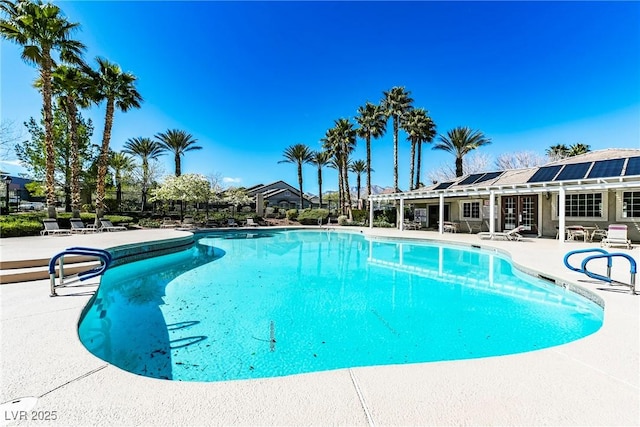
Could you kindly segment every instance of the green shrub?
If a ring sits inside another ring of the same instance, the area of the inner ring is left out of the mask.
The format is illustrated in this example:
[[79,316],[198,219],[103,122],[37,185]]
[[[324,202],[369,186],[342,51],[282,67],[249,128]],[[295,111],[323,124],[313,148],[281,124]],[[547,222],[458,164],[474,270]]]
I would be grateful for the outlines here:
[[368,216],[367,214],[368,214],[367,210],[353,209],[352,212],[353,221],[359,223],[364,223]]
[[295,220],[298,216],[298,210],[296,209],[290,209],[286,211],[286,218],[290,220]]
[[382,220],[380,221],[374,221],[373,223],[373,227],[384,228],[391,228],[395,227],[395,225]]
[[297,219],[300,224],[305,225],[317,225],[319,219],[322,220],[322,223],[326,223],[330,212],[326,209],[303,209],[299,214]]
[[155,219],[145,218],[143,218],[139,220],[138,224],[143,227],[146,228],[158,228],[161,226],[162,222],[161,220]]
[[27,220],[25,221],[0,221],[0,236],[4,238],[5,237],[18,237],[25,236],[38,235],[43,228],[42,223],[38,221]]

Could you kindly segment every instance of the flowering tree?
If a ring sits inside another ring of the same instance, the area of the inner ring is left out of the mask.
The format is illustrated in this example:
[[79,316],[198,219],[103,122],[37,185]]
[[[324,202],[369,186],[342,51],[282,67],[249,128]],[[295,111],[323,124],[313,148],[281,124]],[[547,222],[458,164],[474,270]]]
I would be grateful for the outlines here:
[[185,174],[178,176],[172,176],[166,177],[164,182],[161,187],[153,191],[153,195],[150,201],[163,200],[167,201],[172,200],[177,200],[181,201],[181,219],[182,217],[182,202],[205,202],[209,200],[211,191],[208,179],[202,175],[198,174]]
[[245,190],[240,188],[229,187],[224,193],[223,197],[223,201],[234,207],[240,206],[244,206],[250,204],[252,200],[247,194]]

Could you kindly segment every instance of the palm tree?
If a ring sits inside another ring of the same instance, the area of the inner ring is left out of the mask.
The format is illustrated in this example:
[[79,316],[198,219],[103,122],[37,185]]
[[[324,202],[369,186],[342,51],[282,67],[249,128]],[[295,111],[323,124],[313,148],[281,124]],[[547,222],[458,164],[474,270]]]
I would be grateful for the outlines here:
[[133,158],[122,152],[114,152],[111,156],[109,164],[114,174],[116,186],[116,204],[121,211],[122,189],[122,182],[125,175],[133,172],[135,165]]
[[56,63],[52,54],[57,51],[61,60],[70,63],[81,63],[81,55],[85,48],[81,42],[71,39],[71,34],[79,28],[79,24],[70,22],[63,16],[60,8],[50,3],[44,3],[40,0],[30,1],[18,0],[14,3],[7,0],[1,0],[0,7],[6,18],[0,19],[0,34],[4,38],[23,46],[22,57],[26,62],[34,65],[38,68],[42,84],[43,110],[44,114],[46,162],[45,187],[48,210],[48,216],[52,218],[56,217],[55,206],[56,201],[54,177],[55,161],[53,134],[52,88],[52,70]]
[[343,196],[342,201],[344,202],[341,208],[343,214],[347,214],[351,218],[351,197],[348,178],[349,157],[355,148],[356,144],[356,131],[352,123],[347,119],[342,118],[335,121],[335,127],[328,131],[325,140],[325,149],[329,150],[335,159],[335,164],[339,172],[339,181],[341,192]]
[[162,148],[174,154],[175,170],[175,175],[176,177],[181,175],[181,156],[183,156],[185,152],[196,150],[201,150],[202,146],[195,145],[197,141],[191,134],[181,130],[174,129],[172,130],[168,130],[164,133],[159,133],[154,136],[159,141]]
[[[407,134],[407,138],[411,144],[411,154],[410,177],[409,189],[412,190],[418,187],[420,179],[421,147],[423,142],[431,142],[435,136],[435,126],[431,119],[428,115],[427,111],[422,108],[409,110],[402,118],[401,125]],[[415,185],[414,184],[414,165],[418,163]],[[418,150],[418,157],[416,163],[416,146]]]
[[322,208],[322,168],[329,165],[331,157],[330,153],[326,151],[316,151],[312,153],[310,163],[316,164],[318,171],[318,175],[319,197],[319,207]]
[[404,87],[393,87],[391,90],[383,92],[383,98],[381,104],[386,113],[387,117],[391,117],[393,121],[394,155],[394,191],[399,193],[398,178],[398,130],[401,117],[408,111],[412,109],[412,105],[413,99],[409,96],[411,92],[405,91]]
[[144,211],[146,206],[148,191],[150,186],[149,177],[149,160],[155,160],[160,156],[165,154],[165,152],[158,141],[155,141],[150,138],[137,137],[139,138],[131,138],[125,142],[123,152],[129,154],[137,156],[141,158],[142,166],[142,193],[141,210]]
[[119,65],[102,58],[97,58],[98,66],[98,71],[88,70],[93,79],[94,92],[93,101],[99,103],[106,100],[106,108],[104,129],[98,165],[98,171],[96,203],[96,222],[103,216],[105,193],[105,180],[109,157],[109,147],[114,116],[115,106],[124,113],[133,108],[140,108],[141,96],[135,87],[136,76],[128,72],[123,72]]
[[300,209],[304,209],[303,186],[302,164],[310,163],[312,158],[312,151],[304,144],[300,143],[287,147],[283,153],[284,160],[279,161],[278,163],[293,163],[297,165],[298,180],[300,196]]
[[[367,194],[371,196],[371,138],[377,138],[381,137],[385,134],[386,130],[387,117],[382,106],[368,102],[363,106],[359,107],[358,114],[355,119],[359,126],[357,130],[357,135],[366,140],[366,147],[367,157],[366,161],[367,183]],[[367,203],[367,210],[370,210],[370,200]]]
[[484,135],[480,130],[472,130],[467,127],[458,127],[448,131],[447,136],[441,135],[439,137],[440,142],[435,145],[432,149],[447,151],[455,156],[456,173],[456,177],[463,176],[463,157],[471,151],[476,149],[482,146],[490,144],[491,140]]
[[545,153],[549,158],[552,161],[560,160],[569,156],[570,148],[563,144],[557,144],[549,147],[545,152]]
[[360,200],[361,178],[361,174],[367,171],[367,163],[363,160],[356,160],[351,163],[349,169],[350,171],[355,173],[357,178],[357,197],[358,203]]
[[584,154],[591,151],[590,146],[590,145],[585,144],[581,143],[577,143],[572,145],[569,147],[569,152],[568,154],[570,157],[579,155]]
[[338,203],[339,209],[343,209],[344,206],[343,201],[343,176],[341,172],[341,148],[337,132],[335,128],[330,128],[325,132],[325,136],[321,140],[323,148],[330,157],[329,166],[338,172]]
[[[59,97],[57,99],[59,107],[66,113],[69,128],[71,173],[71,203],[72,215],[75,219],[80,217],[80,182],[79,178],[81,173],[79,149],[79,141],[77,115],[77,110],[78,106],[86,108],[90,105],[89,94],[91,89],[89,77],[79,68],[64,65],[60,65],[54,69],[52,76],[52,92]],[[39,79],[38,84],[42,84]]]

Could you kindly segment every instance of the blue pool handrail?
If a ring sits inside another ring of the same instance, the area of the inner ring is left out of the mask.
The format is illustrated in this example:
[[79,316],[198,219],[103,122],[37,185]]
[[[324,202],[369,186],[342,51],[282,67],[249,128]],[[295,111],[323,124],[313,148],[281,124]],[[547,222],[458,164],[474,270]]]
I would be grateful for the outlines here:
[[[599,248],[591,248],[589,249],[574,250],[566,254],[564,258],[564,263],[567,268],[584,274],[591,278],[611,283],[615,282],[630,287],[630,293],[635,295],[635,280],[637,272],[637,264],[634,258],[625,253],[610,253],[603,249]],[[611,278],[612,259],[615,257],[619,257],[627,259],[630,264],[630,284],[620,282]],[[588,270],[587,265],[591,260],[606,258],[607,260],[607,275],[605,276]],[[598,252],[599,254],[589,256],[583,259],[580,268],[574,267],[569,264],[568,260],[572,255],[580,253],[588,253],[590,252]]]
[[[107,251],[102,249],[86,247],[70,247],[53,256],[49,262],[49,269],[51,292],[50,296],[57,296],[55,288],[65,286],[64,281],[64,264],[63,260],[65,255],[73,255],[90,256],[98,258],[101,262],[100,266],[94,268],[77,274],[78,280],[83,281],[101,275],[108,269],[113,259],[111,254]],[[60,265],[59,274],[60,282],[57,286],[55,283],[55,267],[58,260],[60,260]]]

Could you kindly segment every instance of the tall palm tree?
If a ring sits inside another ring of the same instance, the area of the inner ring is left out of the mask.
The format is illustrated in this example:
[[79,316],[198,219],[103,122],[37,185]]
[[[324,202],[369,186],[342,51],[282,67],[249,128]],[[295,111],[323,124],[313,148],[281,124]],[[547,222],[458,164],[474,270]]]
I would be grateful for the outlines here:
[[122,188],[123,177],[133,172],[135,165],[133,158],[122,152],[112,152],[109,164],[114,174],[116,186],[116,205],[121,212]]
[[323,148],[330,156],[329,166],[338,172],[338,206],[341,211],[344,207],[343,198],[344,197],[343,188],[343,175],[341,171],[341,163],[342,150],[336,128],[330,128],[325,132],[325,136],[321,140]]
[[[79,68],[65,65],[60,65],[53,70],[52,77],[52,89],[57,98],[58,105],[66,114],[69,128],[71,175],[71,202],[72,216],[76,218],[80,218],[80,205],[81,199],[80,190],[80,176],[81,172],[80,163],[79,145],[78,124],[77,118],[78,112],[78,107],[87,108],[90,103],[89,94],[91,89],[90,80],[86,74]],[[38,80],[38,85],[42,82]]]
[[352,162],[351,161],[349,169],[350,171],[355,173],[357,178],[356,179],[357,184],[356,189],[357,187],[357,195],[358,203],[360,200],[361,178],[362,173],[367,172],[367,163],[363,160],[356,160]]
[[0,33],[2,37],[23,47],[22,58],[25,62],[34,65],[38,68],[42,85],[41,90],[43,101],[43,107],[45,130],[46,169],[45,178],[45,187],[48,210],[48,216],[52,218],[56,217],[55,206],[56,201],[54,180],[55,160],[53,133],[52,90],[52,69],[57,64],[52,55],[57,51],[61,61],[72,63],[82,63],[81,56],[85,46],[80,42],[71,38],[72,33],[79,28],[79,24],[70,22],[64,17],[60,8],[50,3],[44,3],[40,0],[28,1],[18,0],[14,3],[8,0],[1,0],[0,5],[0,10],[5,16],[0,21]]
[[[410,176],[409,189],[412,190],[418,187],[419,182],[421,155],[421,144],[424,142],[431,142],[435,135],[435,126],[428,115],[427,111],[422,108],[417,108],[409,111],[401,118],[401,127],[407,134],[407,138],[411,144],[411,153]],[[418,163],[416,180],[414,186],[414,165]],[[418,158],[416,163],[416,147],[418,152]]]
[[412,104],[413,100],[409,95],[411,94],[402,87],[397,87],[397,86],[388,91],[383,92],[383,98],[381,104],[386,113],[387,117],[391,117],[393,122],[394,154],[394,191],[399,193],[398,178],[398,130],[401,117],[408,111],[412,109]]
[[141,210],[144,211],[146,206],[148,192],[150,187],[149,176],[149,160],[155,160],[160,156],[165,154],[165,151],[158,141],[153,140],[150,138],[136,137],[138,138],[130,138],[125,142],[123,152],[129,154],[140,157],[142,165],[142,171]]
[[139,108],[143,99],[135,87],[136,77],[131,73],[122,71],[120,66],[103,58],[97,58],[98,68],[97,72],[93,70],[88,70],[93,80],[94,92],[93,99],[96,104],[106,100],[106,108],[104,128],[98,166],[98,171],[96,203],[96,222],[102,217],[104,210],[105,188],[105,180],[109,157],[109,148],[115,110],[116,106],[121,112],[126,112],[133,108]]
[[[366,152],[367,194],[371,196],[371,138],[378,138],[383,136],[386,131],[387,118],[384,110],[382,106],[368,102],[363,106],[359,107],[358,114],[355,119],[359,126],[357,130],[357,135],[366,140]],[[367,203],[367,210],[370,210],[370,200]]]
[[336,133],[341,147],[341,167],[343,178],[344,192],[346,208],[346,212],[351,219],[351,211],[352,207],[351,194],[348,177],[351,153],[355,150],[356,144],[356,131],[352,123],[347,119],[341,118],[336,121],[335,124]]
[[559,160],[565,158],[569,156],[570,148],[564,144],[557,144],[549,147],[545,152],[551,161]]
[[170,129],[163,133],[159,133],[154,136],[159,141],[162,148],[174,154],[175,170],[175,175],[176,177],[181,175],[181,156],[183,156],[185,152],[197,150],[201,150],[202,146],[195,145],[197,141],[192,135],[182,130],[174,129]]
[[306,163],[310,163],[312,158],[312,151],[304,144],[300,143],[287,147],[283,153],[284,160],[279,161],[278,163],[293,163],[297,165],[298,182],[299,186],[300,200],[300,209],[304,208],[303,184],[302,165]]
[[484,135],[480,130],[472,130],[467,127],[458,127],[449,131],[446,136],[442,135],[439,136],[439,142],[432,149],[447,151],[455,156],[456,176],[459,177],[463,175],[463,157],[471,151],[476,149],[482,146],[490,144],[491,140]]
[[310,163],[317,165],[318,172],[318,176],[319,198],[319,207],[322,208],[322,168],[329,165],[331,157],[330,153],[326,151],[316,151],[312,153]]

